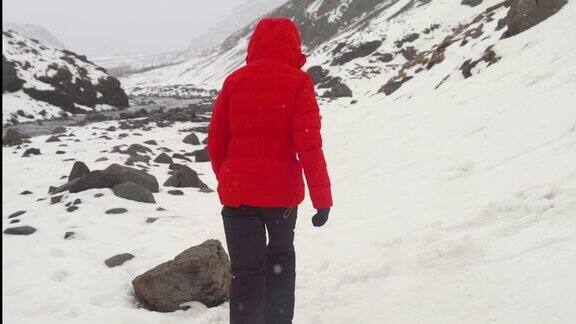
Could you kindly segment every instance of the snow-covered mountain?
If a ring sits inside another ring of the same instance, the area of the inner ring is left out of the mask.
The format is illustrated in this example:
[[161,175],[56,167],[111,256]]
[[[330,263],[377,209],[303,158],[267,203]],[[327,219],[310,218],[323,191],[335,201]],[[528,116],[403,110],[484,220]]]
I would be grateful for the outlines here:
[[[356,98],[381,92],[390,93],[417,74],[427,78],[432,74],[439,78],[434,85],[469,76],[498,61],[499,55],[490,49],[499,42],[510,26],[506,23],[510,5],[518,1],[487,0],[479,1],[380,0],[344,0],[336,1],[306,0],[302,1],[291,1],[271,12],[269,16],[292,17],[300,27],[309,58],[307,67],[316,78],[320,94],[330,97],[349,96]],[[127,88],[189,84],[198,87],[217,89],[226,75],[243,64],[248,39],[255,24],[251,23],[230,36],[220,46],[218,50],[163,68],[126,77],[123,81]],[[455,60],[443,60],[454,51]],[[461,68],[463,72],[459,76],[454,71]]]
[[3,30],[13,30],[17,32],[21,35],[27,38],[34,39],[47,46],[59,49],[67,49],[63,42],[53,35],[49,30],[42,26],[30,24],[19,24],[11,22],[2,22]]
[[2,63],[3,85],[2,104],[3,108],[3,123],[15,123],[40,119],[46,119],[73,114],[80,114],[92,111],[124,108],[128,106],[128,99],[118,80],[108,75],[104,69],[87,60],[85,56],[76,54],[70,51],[53,48],[44,45],[37,40],[26,38],[11,30],[3,30],[3,58]]
[[231,14],[209,30],[207,33],[195,38],[191,41],[188,49],[198,51],[209,49],[216,47],[233,33],[249,24],[261,16],[269,12],[287,2],[287,0],[247,0],[234,8]]

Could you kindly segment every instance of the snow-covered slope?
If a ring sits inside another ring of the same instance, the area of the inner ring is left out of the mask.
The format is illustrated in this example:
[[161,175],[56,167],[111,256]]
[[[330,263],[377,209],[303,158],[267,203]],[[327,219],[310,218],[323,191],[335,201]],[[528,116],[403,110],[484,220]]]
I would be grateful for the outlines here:
[[[297,272],[295,323],[364,324],[407,323],[571,323],[576,317],[576,175],[576,67],[572,62],[576,54],[576,2],[570,1],[559,13],[522,34],[496,42],[498,33],[477,38],[477,47],[460,46],[462,39],[447,48],[442,62],[421,71],[389,96],[377,90],[401,69],[383,73],[362,92],[352,83],[357,94],[368,93],[352,106],[345,100],[322,101],[324,147],[332,180],[335,204],[328,225],[319,229],[311,226],[312,208],[308,200],[301,206],[296,230]],[[183,188],[184,196],[171,196],[163,186],[156,196],[157,204],[143,204],[116,198],[108,188],[65,195],[61,203],[51,204],[46,189],[69,171],[74,159],[86,162],[92,170],[114,162],[123,163],[126,156],[110,152],[112,145],[140,143],[154,138],[159,145],[150,147],[156,156],[166,147],[180,153],[193,150],[181,141],[182,131],[196,125],[186,123],[146,130],[114,130],[118,122],[108,122],[67,130],[76,136],[60,138],[68,145],[64,154],[56,154],[59,143],[44,143],[47,137],[33,138],[28,146],[40,148],[43,155],[21,158],[22,149],[3,148],[3,210],[7,215],[25,209],[18,225],[31,225],[39,230],[28,237],[3,236],[3,318],[9,323],[227,323],[228,304],[208,309],[194,302],[190,310],[171,313],[150,312],[136,307],[130,281],[148,269],[209,238],[224,240],[217,194]],[[454,16],[475,17],[493,2],[487,1],[474,11],[438,1],[434,6],[418,9],[422,18],[442,14],[448,22]],[[461,61],[483,54],[490,43],[499,60],[490,66],[484,60],[468,71],[473,75],[465,80]],[[217,185],[208,163],[182,162],[195,169],[212,189]],[[110,269],[103,264],[106,258],[126,251],[136,256],[122,266]],[[167,178],[167,167],[152,163],[144,166],[162,182]],[[69,214],[64,204],[73,202],[80,197],[79,209]],[[125,215],[106,215],[106,209],[127,207]],[[12,227],[11,220],[3,216],[3,228]],[[421,36],[436,42],[445,39],[440,36]],[[63,239],[67,231],[76,232],[70,240]],[[494,22],[485,22],[486,31],[490,31]],[[154,223],[146,223],[148,217],[159,217]],[[343,68],[331,73],[349,73]],[[26,189],[33,194],[20,195]],[[423,44],[418,49],[431,49]]]
[[17,32],[24,37],[37,40],[41,43],[47,46],[59,49],[66,49],[64,43],[57,38],[48,30],[44,27],[38,25],[26,24],[20,24],[9,22],[2,22],[3,29],[12,30]]
[[104,69],[88,61],[86,57],[69,51],[48,47],[35,40],[26,38],[13,31],[3,31],[3,92],[2,97],[3,123],[15,123],[40,119],[48,119],[69,114],[80,114],[91,111],[107,109],[124,108],[128,106],[128,99],[118,80],[108,75]]

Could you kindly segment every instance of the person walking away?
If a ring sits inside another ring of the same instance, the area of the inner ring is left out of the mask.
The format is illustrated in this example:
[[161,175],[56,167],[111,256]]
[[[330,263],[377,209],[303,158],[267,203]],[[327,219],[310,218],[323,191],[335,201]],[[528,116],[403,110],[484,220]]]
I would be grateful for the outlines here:
[[313,82],[308,74],[301,70],[306,60],[301,51],[301,39],[296,25],[289,18],[262,19],[257,25],[249,42],[246,64],[227,77],[216,101],[209,128],[208,150],[213,170],[218,181],[218,195],[223,206],[222,215],[228,250],[231,261],[230,324],[279,324],[292,323],[295,297],[295,252],[293,244],[298,205],[303,201],[305,192],[302,170],[305,176],[311,200],[317,212],[312,218],[313,226],[322,226],[327,221],[332,203],[330,183],[322,147],[320,114],[315,95]]

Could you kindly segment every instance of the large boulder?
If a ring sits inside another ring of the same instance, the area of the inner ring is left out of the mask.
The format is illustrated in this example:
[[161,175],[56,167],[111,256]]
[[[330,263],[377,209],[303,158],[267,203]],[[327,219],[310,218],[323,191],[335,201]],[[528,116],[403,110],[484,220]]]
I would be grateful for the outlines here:
[[150,190],[143,186],[132,182],[124,182],[114,186],[112,189],[114,194],[119,197],[140,202],[149,203],[154,203],[156,202],[152,193]]
[[87,190],[101,188],[112,188],[117,182],[115,179],[105,172],[98,170],[89,173],[85,175],[75,179],[68,183],[56,189],[53,193],[57,193],[69,190],[69,192],[74,193],[81,192]]
[[538,24],[558,12],[567,2],[567,0],[543,0],[539,1],[533,0],[512,0],[510,3],[511,6],[506,18],[508,27],[508,36],[513,36],[522,32]]
[[118,164],[112,164],[106,168],[103,172],[114,180],[116,184],[127,182],[132,182],[140,185],[145,187],[149,190],[154,193],[159,191],[159,185],[155,177],[149,174],[144,171],[132,168]]
[[199,302],[209,307],[214,307],[228,301],[231,277],[229,257],[218,240],[208,240],[200,245],[189,248],[170,261],[163,263],[148,271],[136,277],[132,282],[135,293],[144,306],[151,310],[163,312],[171,312],[187,308],[180,305],[194,301]]
[[207,147],[202,148],[204,149],[194,151],[193,154],[195,157],[195,161],[198,162],[209,162],[210,160],[210,158],[208,152]]
[[187,168],[189,169],[181,169],[175,172],[168,178],[164,184],[164,186],[169,187],[176,187],[180,188],[184,187],[205,188],[208,186],[202,182],[198,176],[198,174],[194,170]]
[[332,85],[331,89],[326,91],[322,96],[328,98],[352,97],[353,94],[351,89],[346,85],[340,81],[338,81]]

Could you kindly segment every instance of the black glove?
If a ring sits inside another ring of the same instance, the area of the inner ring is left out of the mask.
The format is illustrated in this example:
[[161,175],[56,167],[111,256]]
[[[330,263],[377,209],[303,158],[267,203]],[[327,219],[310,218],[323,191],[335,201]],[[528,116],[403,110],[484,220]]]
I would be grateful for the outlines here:
[[321,227],[322,226],[327,222],[329,213],[330,212],[330,208],[320,208],[322,209],[318,209],[316,214],[312,217],[312,220],[313,226],[317,227]]

